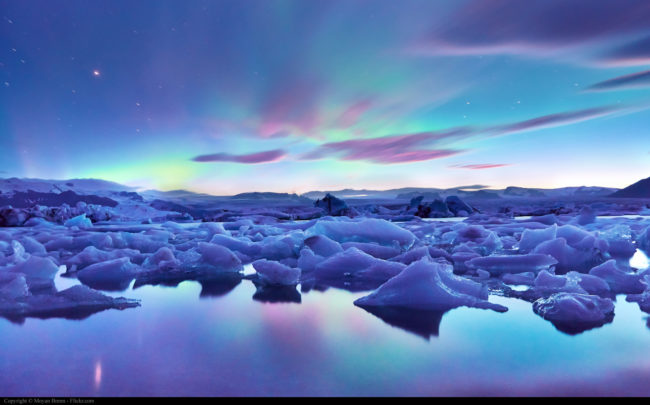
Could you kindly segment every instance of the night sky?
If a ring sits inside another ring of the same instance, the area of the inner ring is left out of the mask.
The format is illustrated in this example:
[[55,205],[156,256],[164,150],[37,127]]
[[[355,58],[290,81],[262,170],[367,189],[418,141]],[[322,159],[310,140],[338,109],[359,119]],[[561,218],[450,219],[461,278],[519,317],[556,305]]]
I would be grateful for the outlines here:
[[101,178],[143,188],[182,189],[225,195],[248,191],[305,192],[311,190],[348,188],[448,187],[466,185],[549,187],[592,185],[624,187],[650,174],[650,1],[646,0],[421,0],[235,0],[128,0],[0,0],[0,177]]

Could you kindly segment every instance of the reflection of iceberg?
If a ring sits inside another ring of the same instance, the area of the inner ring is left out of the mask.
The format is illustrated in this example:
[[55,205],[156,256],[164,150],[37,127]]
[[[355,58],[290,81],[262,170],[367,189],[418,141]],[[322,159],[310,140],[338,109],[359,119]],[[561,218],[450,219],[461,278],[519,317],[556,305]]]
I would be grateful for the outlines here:
[[[302,288],[303,292],[306,292],[313,288],[320,291],[325,291],[327,288],[332,287],[352,292],[363,292],[375,290],[384,283],[382,280],[374,280],[360,279],[352,277],[345,277],[340,279],[328,279],[326,280],[310,278],[301,281]],[[305,286],[308,286],[312,288],[305,289]]]
[[202,287],[200,295],[201,298],[216,297],[224,296],[236,288],[241,282],[243,278],[240,273],[224,273],[208,278],[198,280]]
[[439,333],[439,328],[443,315],[448,311],[433,311],[410,309],[395,307],[364,307],[363,309],[379,318],[386,323],[393,326],[422,337],[428,341],[432,336],[438,337]]
[[95,313],[108,309],[121,309],[140,306],[139,300],[128,299],[120,297],[116,298],[109,297],[82,285],[77,285],[65,290],[51,294],[32,295],[13,301],[0,301],[0,316],[17,323],[23,323],[25,318],[30,317],[45,319],[49,318],[84,319]]
[[261,302],[274,303],[301,303],[301,294],[296,288],[296,286],[286,286],[266,285],[255,282],[254,283],[256,287],[256,291],[253,296],[253,300]]

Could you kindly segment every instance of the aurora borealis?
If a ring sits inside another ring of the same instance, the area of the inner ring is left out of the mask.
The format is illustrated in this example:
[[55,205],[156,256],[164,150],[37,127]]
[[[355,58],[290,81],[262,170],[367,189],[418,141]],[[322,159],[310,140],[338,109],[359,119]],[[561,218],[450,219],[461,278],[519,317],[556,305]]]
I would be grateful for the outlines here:
[[540,187],[592,185],[623,187],[647,175],[650,161],[650,66],[650,4],[645,0],[549,0],[530,2],[511,0],[418,1],[342,0],[262,0],[162,1],[0,0],[0,177],[78,178],[95,177],[144,188],[181,189],[224,195],[248,191],[305,192],[310,190],[350,188],[449,187],[467,184]]

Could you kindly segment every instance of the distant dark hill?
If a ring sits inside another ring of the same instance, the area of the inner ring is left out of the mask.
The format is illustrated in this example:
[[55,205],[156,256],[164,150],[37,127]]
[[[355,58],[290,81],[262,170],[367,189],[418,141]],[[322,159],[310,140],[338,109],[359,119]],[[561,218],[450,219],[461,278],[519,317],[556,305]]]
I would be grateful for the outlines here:
[[637,182],[610,195],[610,197],[625,198],[650,198],[650,177],[645,179],[644,179]]
[[469,192],[465,193],[465,197],[469,198],[484,199],[499,199],[501,198],[497,193],[484,190],[477,190],[479,191]]
[[48,193],[38,192],[31,190],[24,192],[14,192],[13,196],[7,197],[0,196],[0,206],[10,205],[15,208],[29,208],[38,205],[53,207],[54,206],[59,206],[65,203],[71,206],[75,206],[78,202],[82,201],[88,204],[93,204],[114,207],[119,203],[109,198],[92,195],[79,195],[72,191],[66,191],[59,193]]
[[247,192],[228,197],[229,199],[236,200],[287,200],[304,202],[311,203],[309,199],[299,196],[295,194],[282,193],[266,192]]
[[505,189],[503,193],[505,196],[528,197],[545,197],[544,193],[538,190],[519,187],[510,186]]

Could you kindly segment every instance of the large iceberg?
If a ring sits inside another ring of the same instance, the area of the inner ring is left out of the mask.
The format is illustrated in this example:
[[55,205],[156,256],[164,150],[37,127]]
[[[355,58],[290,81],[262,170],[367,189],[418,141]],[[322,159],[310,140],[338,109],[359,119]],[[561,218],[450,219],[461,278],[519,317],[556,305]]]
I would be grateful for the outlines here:
[[358,299],[354,303],[360,307],[387,306],[439,311],[464,306],[491,309],[500,312],[504,312],[508,309],[501,305],[488,302],[488,294],[487,287],[476,282],[454,275],[451,266],[433,262],[423,259],[410,265],[399,274],[389,280],[369,295]]

